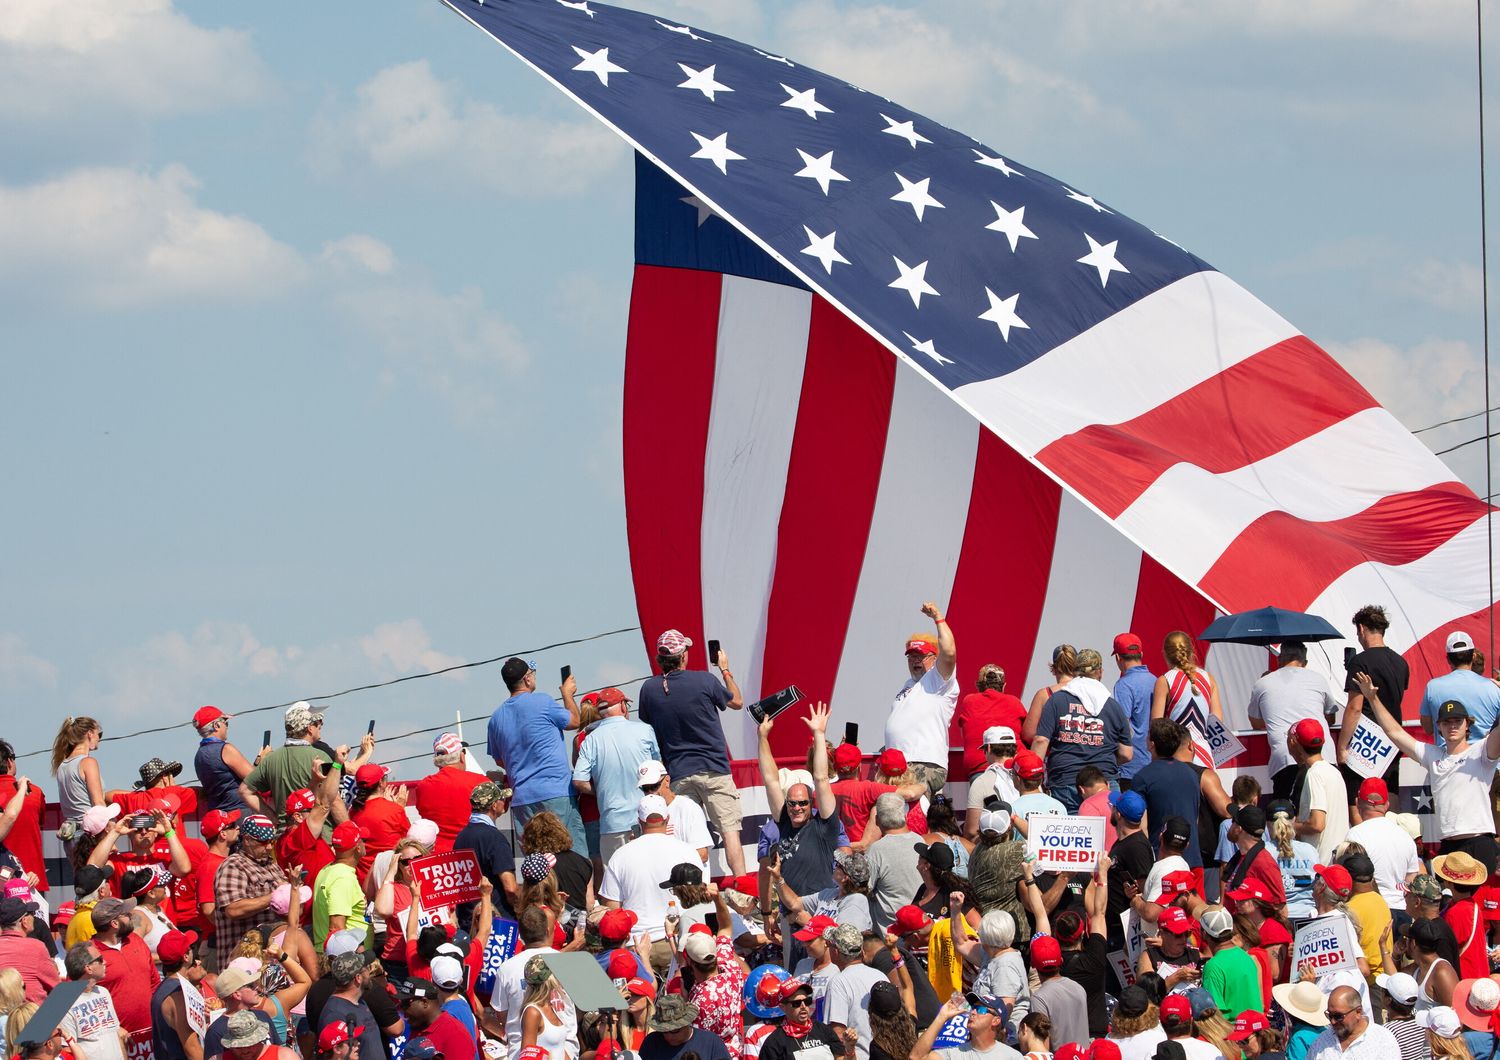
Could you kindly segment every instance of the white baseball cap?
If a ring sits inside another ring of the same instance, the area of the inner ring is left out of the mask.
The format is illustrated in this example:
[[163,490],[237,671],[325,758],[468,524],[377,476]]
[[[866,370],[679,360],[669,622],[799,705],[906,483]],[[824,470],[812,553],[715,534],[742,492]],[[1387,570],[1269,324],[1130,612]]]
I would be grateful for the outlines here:
[[362,948],[365,940],[365,933],[364,929],[346,928],[330,934],[325,943],[325,954],[331,957],[347,953],[352,953]]
[[463,980],[463,969],[461,963],[455,958],[445,955],[438,955],[433,958],[430,965],[430,976],[433,983],[441,989],[451,990],[457,987]]
[[1416,981],[1411,975],[1403,973],[1381,974],[1375,977],[1376,984],[1388,994],[1395,1003],[1405,1006],[1413,1004],[1418,994],[1418,985]]
[[1015,746],[1018,742],[1014,730],[1005,726],[993,726],[985,730],[983,734],[983,744],[987,746],[1008,743]]
[[1455,1037],[1463,1030],[1457,1012],[1451,1006],[1439,1006],[1423,1012],[1416,1013],[1415,1020],[1420,1026],[1430,1029],[1441,1037],[1450,1038]]
[[1462,631],[1455,630],[1449,634],[1446,640],[1446,652],[1450,654],[1473,650],[1474,642],[1468,634]]
[[658,784],[668,773],[664,764],[656,760],[647,760],[640,765],[637,772],[637,786],[641,786]]
[[661,796],[652,794],[642,797],[638,807],[638,818],[642,823],[653,817],[665,819],[669,816],[669,809],[667,803]]

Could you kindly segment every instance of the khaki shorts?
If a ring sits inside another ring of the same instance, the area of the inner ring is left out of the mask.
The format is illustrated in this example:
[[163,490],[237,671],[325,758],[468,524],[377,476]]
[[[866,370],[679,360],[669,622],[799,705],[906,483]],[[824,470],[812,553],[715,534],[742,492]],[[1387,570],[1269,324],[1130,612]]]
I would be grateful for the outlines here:
[[702,807],[714,828],[722,834],[739,834],[743,815],[740,794],[731,776],[701,773],[673,779],[671,785],[673,792],[692,799]]

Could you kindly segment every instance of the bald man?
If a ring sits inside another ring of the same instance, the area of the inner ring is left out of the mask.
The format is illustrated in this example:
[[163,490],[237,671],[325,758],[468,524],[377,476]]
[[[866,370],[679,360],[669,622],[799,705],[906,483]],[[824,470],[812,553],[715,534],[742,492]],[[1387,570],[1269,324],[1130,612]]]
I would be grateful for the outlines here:
[[1328,1026],[1308,1047],[1306,1060],[1397,1060],[1402,1054],[1395,1037],[1383,1027],[1371,1023],[1364,1013],[1359,992],[1347,985],[1332,990],[1327,1004]]

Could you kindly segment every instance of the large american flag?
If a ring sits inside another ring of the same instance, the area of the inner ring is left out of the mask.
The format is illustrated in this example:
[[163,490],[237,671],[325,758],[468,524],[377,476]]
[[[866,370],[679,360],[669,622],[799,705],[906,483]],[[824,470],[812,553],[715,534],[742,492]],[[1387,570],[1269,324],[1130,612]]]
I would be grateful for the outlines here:
[[[1384,603],[1394,621],[1387,640],[1412,662],[1414,688],[1443,671],[1442,635],[1459,625],[1484,640],[1490,620],[1484,504],[1320,348],[1240,286],[1167,238],[1118,212],[1103,195],[1060,181],[913,111],[786,57],[650,14],[573,0],[444,0],[629,142],[638,153],[636,263],[625,379],[625,483],[633,575],[647,644],[666,626],[722,640],[749,694],[793,683],[872,723],[872,747],[893,695],[903,635],[924,625],[916,605],[934,597],[948,608],[967,677],[984,661],[1002,662],[1018,695],[1040,685],[1054,643],[1100,646],[1127,627],[1143,636],[1159,673],[1161,637],[1174,627],[1199,632],[1216,613],[1271,604],[1321,613],[1342,627],[1361,604]],[[1253,680],[1265,656],[1215,653],[1209,668]],[[753,747],[749,730],[730,737],[738,753]]]

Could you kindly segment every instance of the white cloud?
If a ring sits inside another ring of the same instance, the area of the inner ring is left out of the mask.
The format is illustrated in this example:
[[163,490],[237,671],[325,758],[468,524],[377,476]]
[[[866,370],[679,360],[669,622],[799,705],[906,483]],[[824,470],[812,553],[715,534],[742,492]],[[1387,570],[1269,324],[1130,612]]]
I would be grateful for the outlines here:
[[[1374,338],[1361,338],[1347,342],[1326,344],[1324,348],[1364,385],[1377,400],[1411,429],[1417,429],[1454,417],[1483,409],[1483,366],[1479,355],[1467,342],[1430,338],[1410,347],[1402,347]],[[1429,444],[1435,444],[1434,435],[1425,435]],[[1413,380],[1421,380],[1421,386],[1413,386]]]
[[[359,638],[359,643],[367,658],[379,667],[400,674],[415,672],[429,673],[465,662],[461,657],[445,654],[432,648],[430,637],[421,622],[415,619],[408,619],[400,622],[381,624],[371,633]],[[461,672],[449,676],[462,677]]]
[[396,263],[394,252],[387,244],[370,236],[355,234],[324,244],[321,256],[323,260],[338,268],[356,268],[379,275],[389,274],[394,268]]
[[21,637],[12,633],[0,633],[0,688],[8,692],[17,692],[25,689],[50,688],[56,685],[58,670],[54,664],[30,652]]
[[1394,289],[1439,309],[1470,313],[1476,316],[1481,313],[1483,304],[1483,287],[1481,270],[1475,265],[1465,262],[1443,261],[1429,258],[1411,263],[1404,283]]
[[41,183],[0,189],[0,283],[11,297],[115,308],[173,301],[201,300],[254,301],[278,295],[306,275],[301,255],[247,218],[206,208],[197,202],[198,180],[183,166],[170,165],[155,173],[119,168],[80,169]]
[[368,167],[409,176],[439,173],[446,184],[456,178],[472,186],[531,196],[566,196],[581,191],[628,158],[628,148],[593,119],[567,120],[512,116],[485,102],[465,99],[435,77],[425,59],[387,67],[358,87],[353,107],[329,114],[314,123],[312,155],[319,166],[344,171]]
[[0,7],[0,113],[40,120],[86,107],[146,114],[196,112],[249,102],[265,93],[270,79],[247,33],[238,30],[202,28],[174,9],[171,0],[6,0]]

